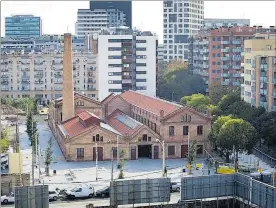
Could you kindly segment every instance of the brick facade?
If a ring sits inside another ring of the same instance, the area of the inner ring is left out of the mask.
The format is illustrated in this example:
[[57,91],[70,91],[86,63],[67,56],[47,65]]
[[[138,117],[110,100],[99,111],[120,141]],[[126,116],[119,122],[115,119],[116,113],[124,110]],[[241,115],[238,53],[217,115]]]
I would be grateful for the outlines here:
[[[138,130],[131,134],[124,134],[121,129],[117,129],[113,126],[114,129],[120,133],[119,138],[119,150],[125,149],[126,155],[126,159],[139,159],[139,149],[141,152],[143,148],[149,148],[149,157],[154,159],[161,158],[163,149],[159,141],[164,140],[165,146],[165,152],[166,158],[179,158],[186,157],[187,153],[188,137],[184,129],[188,130],[190,137],[190,142],[196,139],[198,147],[198,154],[204,154],[204,149],[209,150],[210,146],[207,138],[211,125],[211,116],[207,114],[198,111],[188,106],[176,106],[176,110],[173,108],[172,112],[160,110],[159,115],[155,112],[143,109],[118,95],[105,100],[101,103],[97,101],[80,96],[75,99],[75,109],[84,109],[93,113],[100,112],[99,117],[108,125],[109,118],[114,111],[118,110],[126,116],[130,117],[138,122],[142,125]],[[56,128],[57,124],[62,124],[59,117],[54,123],[54,111],[58,115],[61,111],[62,100],[59,100],[56,104],[51,106],[49,113],[49,124],[54,133],[55,137],[59,144],[67,161],[92,160],[95,149],[97,143],[92,140],[93,135],[103,135],[103,141],[97,142],[98,148],[102,148],[102,160],[108,160],[112,159],[112,148],[116,149],[117,143],[117,134],[101,127],[87,131],[71,138],[64,138],[61,132]],[[84,148],[84,158],[77,159],[77,148]],[[83,102],[83,106],[76,106],[76,101]],[[170,128],[174,129],[173,134],[169,135]]]

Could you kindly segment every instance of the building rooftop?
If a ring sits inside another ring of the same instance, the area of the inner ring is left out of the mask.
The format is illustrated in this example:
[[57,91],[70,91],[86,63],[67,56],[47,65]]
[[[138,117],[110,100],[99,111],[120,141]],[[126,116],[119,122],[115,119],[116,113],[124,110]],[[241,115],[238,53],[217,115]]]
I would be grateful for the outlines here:
[[81,134],[86,131],[93,128],[100,127],[117,134],[121,135],[120,133],[111,126],[110,125],[103,122],[101,120],[99,117],[92,113],[87,111],[83,111],[79,113],[74,117],[64,122],[60,125],[59,126],[60,131],[62,132],[64,136],[74,137]]
[[119,110],[117,109],[110,115],[107,122],[110,125],[123,135],[125,136],[134,134],[135,132],[143,126],[143,124],[130,117]]
[[135,106],[145,110],[159,116],[161,111],[164,111],[164,116],[165,116],[183,107],[182,105],[171,102],[155,97],[153,97],[147,96],[136,91],[132,91],[130,90],[120,94],[121,97],[129,103]]

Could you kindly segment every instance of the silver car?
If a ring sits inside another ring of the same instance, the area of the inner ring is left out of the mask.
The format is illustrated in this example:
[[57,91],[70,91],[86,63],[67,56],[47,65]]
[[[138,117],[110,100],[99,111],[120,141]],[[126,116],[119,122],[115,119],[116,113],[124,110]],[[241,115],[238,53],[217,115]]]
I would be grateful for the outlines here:
[[175,182],[171,182],[171,192],[180,192],[180,183]]

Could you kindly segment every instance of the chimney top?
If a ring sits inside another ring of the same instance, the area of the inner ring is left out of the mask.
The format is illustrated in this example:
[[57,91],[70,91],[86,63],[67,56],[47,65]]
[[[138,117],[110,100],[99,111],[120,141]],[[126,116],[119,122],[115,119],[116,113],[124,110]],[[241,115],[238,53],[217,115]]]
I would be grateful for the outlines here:
[[163,118],[164,116],[164,110],[160,110],[160,117]]

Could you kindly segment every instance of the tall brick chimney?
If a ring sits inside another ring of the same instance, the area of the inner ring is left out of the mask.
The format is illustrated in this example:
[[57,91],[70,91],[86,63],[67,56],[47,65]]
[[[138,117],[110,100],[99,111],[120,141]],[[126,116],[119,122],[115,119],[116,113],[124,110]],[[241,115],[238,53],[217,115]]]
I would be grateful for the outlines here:
[[73,74],[72,53],[72,35],[69,33],[65,33],[64,36],[64,43],[63,64],[63,88],[62,115],[62,122],[67,120],[75,116],[74,107],[74,99]]

